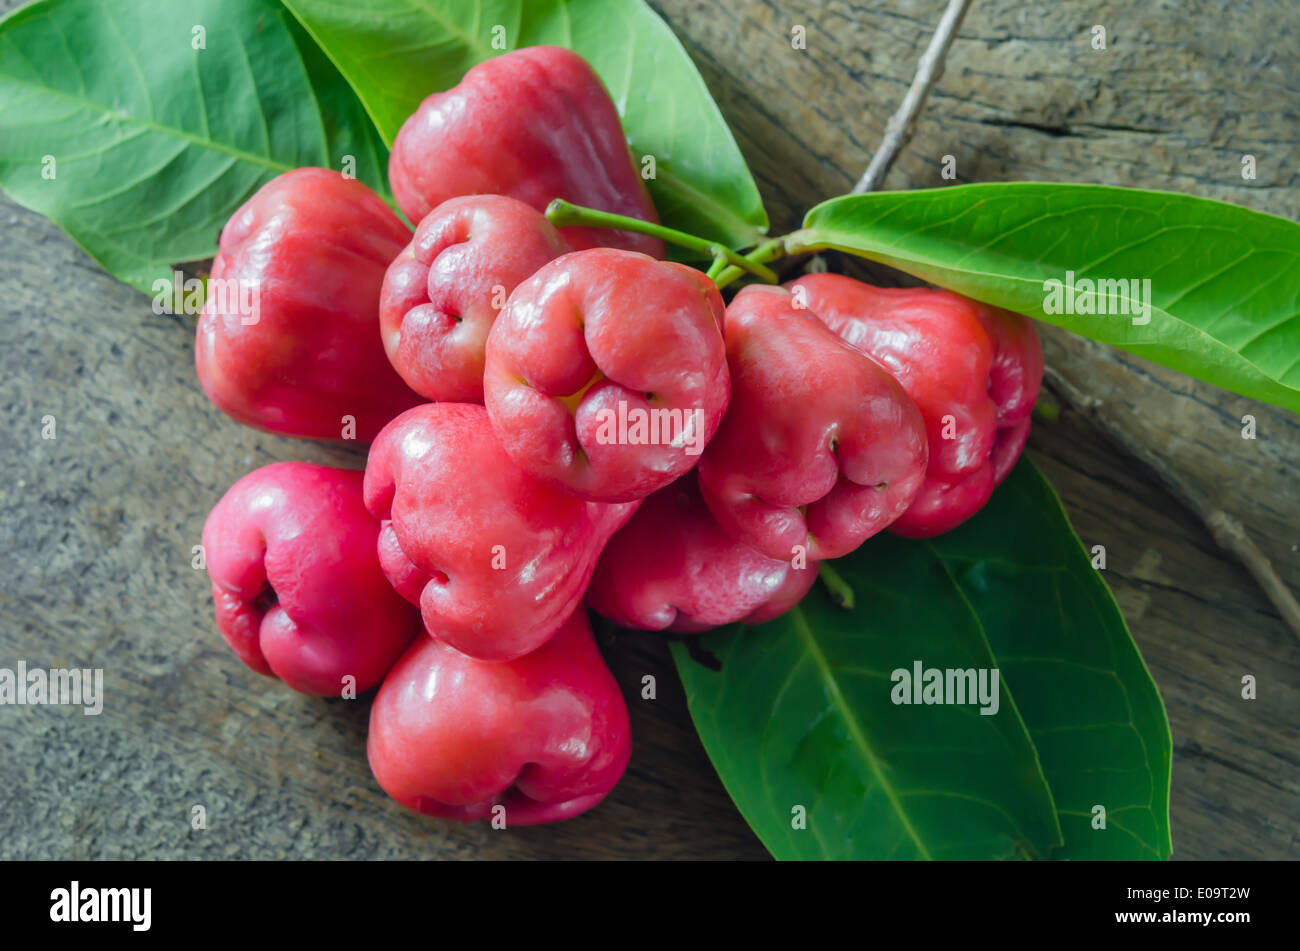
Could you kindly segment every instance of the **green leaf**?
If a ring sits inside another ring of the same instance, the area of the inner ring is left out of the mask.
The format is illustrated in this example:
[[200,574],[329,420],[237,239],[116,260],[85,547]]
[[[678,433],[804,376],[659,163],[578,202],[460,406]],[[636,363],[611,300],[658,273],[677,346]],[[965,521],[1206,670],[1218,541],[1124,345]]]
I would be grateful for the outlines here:
[[[857,859],[914,858],[1167,858],[1171,850],[1168,815],[1171,739],[1161,699],[1108,589],[1095,570],[1048,483],[1023,459],[983,511],[953,532],[921,542],[880,535],[834,566],[857,596],[854,611],[837,608],[819,584],[796,610],[766,625],[713,632],[695,642],[722,662],[719,672],[692,658],[694,645],[672,645],[693,718],[715,767],[746,820],[775,857]],[[981,716],[978,705],[905,705],[892,702],[893,670],[911,671],[918,660],[927,668],[998,668],[1002,693],[997,714]],[[807,808],[807,830],[792,829],[793,806]],[[1094,805],[1106,809],[1106,829],[1092,829]]]
[[654,155],[657,177],[647,182],[663,224],[740,248],[757,243],[769,223],[759,193],[733,137],[693,63],[668,26],[641,0],[375,0],[284,0],[351,82],[390,146],[404,121],[429,94],[453,87],[471,66],[512,49],[536,45],[563,45],[583,55],[601,77],[618,109],[633,156]]
[[293,18],[273,0],[195,0],[191,3],[153,3],[142,0],[39,0],[0,20],[0,186],[18,202],[52,219],[109,272],[149,294],[153,280],[170,277],[174,263],[211,257],[225,221],[257,188],[280,173],[305,165],[344,169],[345,156],[354,157],[356,177],[385,192],[386,149],[350,88]]
[[[1230,204],[1177,194],[1100,186],[1039,183],[965,185],[939,189],[840,197],[815,206],[787,245],[790,250],[834,248],[871,258],[968,296],[1054,324],[1252,398],[1300,411],[1300,224]],[[1070,304],[1104,313],[1063,313],[1066,294],[1050,295],[1045,281],[1065,283],[1071,270],[1075,281],[1128,281],[1127,292],[1111,295],[1114,286],[1097,286],[1071,297]],[[1149,279],[1149,298],[1139,282]],[[1149,315],[1136,305],[1150,304]]]

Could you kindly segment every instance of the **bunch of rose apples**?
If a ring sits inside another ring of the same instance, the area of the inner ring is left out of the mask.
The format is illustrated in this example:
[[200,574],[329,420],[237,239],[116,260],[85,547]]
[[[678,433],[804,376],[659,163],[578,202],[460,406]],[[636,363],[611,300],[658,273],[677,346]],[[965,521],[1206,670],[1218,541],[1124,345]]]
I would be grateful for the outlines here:
[[840,275],[809,274],[784,287],[748,284],[728,304],[702,271],[668,261],[654,228],[554,227],[542,211],[557,197],[632,222],[658,221],[609,96],[588,64],[567,49],[535,46],[475,66],[454,89],[430,96],[401,128],[388,163],[392,192],[415,233],[366,185],[328,169],[300,168],[266,183],[224,227],[196,340],[197,375],[213,403],[240,423],[294,436],[371,442],[364,473],[294,462],[271,464],[240,479],[209,514],[203,537],[220,632],[246,665],[313,696],[378,690],[371,713],[368,758],[379,784],[402,805],[439,817],[524,824],[569,818],[601,802],[622,775],[630,755],[629,719],[621,692],[596,649],[584,604],[627,628],[689,632],[772,619],[795,605],[816,580],[819,562],[848,554],[880,530],[925,537],[953,528],[979,510],[1022,452],[1043,366],[1031,322],[939,289],[879,289]]

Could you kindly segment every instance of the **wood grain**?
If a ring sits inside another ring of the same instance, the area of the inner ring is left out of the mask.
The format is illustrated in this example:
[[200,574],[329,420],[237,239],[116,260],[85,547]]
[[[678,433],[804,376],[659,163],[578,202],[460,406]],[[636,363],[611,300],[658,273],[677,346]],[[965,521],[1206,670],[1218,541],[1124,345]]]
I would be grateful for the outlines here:
[[[306,459],[360,467],[361,454],[255,433],[226,420],[202,397],[193,374],[192,322],[152,314],[147,298],[107,277],[53,224],[3,199],[0,217],[0,395],[8,426],[0,448],[0,665],[104,666],[106,706],[98,718],[65,708],[0,707],[0,858],[759,858],[766,854],[728,800],[697,741],[662,638],[639,634],[603,646],[631,707],[636,751],[628,775],[606,803],[585,817],[551,827],[501,831],[428,822],[390,803],[370,778],[363,753],[367,703],[309,701],[243,669],[214,633],[206,575],[189,565],[206,511],[238,476],[271,460]],[[1300,84],[1295,65],[1300,9],[1285,0],[1239,4],[999,3],[973,4],[915,133],[884,187],[939,186],[942,156],[955,156],[959,181],[1062,180],[1179,189],[1300,219]],[[1054,483],[1085,543],[1107,546],[1106,574],[1163,693],[1174,729],[1173,830],[1176,858],[1294,858],[1300,855],[1300,650],[1247,574],[1215,546],[1202,525],[1078,413],[1067,409],[1056,422],[1037,424],[1029,451]],[[754,169],[777,230],[792,227],[811,203],[848,190],[865,167],[944,5],[941,0],[892,4],[664,1],[655,3],[696,60]],[[1297,418],[1048,329],[1043,335],[1050,366],[1138,432],[1246,526],[1293,590],[1300,590]],[[1259,180],[1240,180],[1240,155],[1257,155]],[[1242,675],[1258,678],[1259,700],[1241,700]],[[641,677],[657,677],[657,700],[640,700]],[[208,829],[190,829],[192,805],[206,806]],[[1107,26],[1108,50],[1091,49],[1093,25]],[[791,49],[791,27],[807,26],[807,50]],[[1241,415],[1257,417],[1257,439],[1241,439]],[[56,416],[58,439],[41,439],[41,418]]]

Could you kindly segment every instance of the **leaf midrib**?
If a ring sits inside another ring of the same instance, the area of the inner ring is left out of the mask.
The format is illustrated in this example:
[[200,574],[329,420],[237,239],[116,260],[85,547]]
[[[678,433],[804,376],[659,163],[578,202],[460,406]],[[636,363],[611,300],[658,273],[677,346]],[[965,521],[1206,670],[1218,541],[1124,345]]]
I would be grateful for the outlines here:
[[129,113],[115,111],[93,101],[42,85],[26,81],[8,74],[0,74],[0,79],[35,90],[51,97],[67,101],[95,114],[106,117],[112,122],[146,129],[260,166],[279,173],[292,170],[295,166],[278,162],[268,156],[261,156],[209,139],[204,139],[177,128],[150,121]]
[[811,629],[801,606],[796,606],[790,613],[795,629],[817,667],[831,700],[848,727],[851,735],[902,824],[905,831],[925,860],[933,859],[913,826],[896,791],[886,776],[861,727],[844,698],[834,675]]
[[[430,19],[436,22],[448,32],[456,36],[464,43],[466,47],[474,51],[476,55],[481,54],[484,59],[489,59],[497,54],[488,46],[484,46],[473,41],[469,35],[457,28],[453,22],[442,17],[427,0],[419,0],[412,4],[415,8],[423,10],[429,15]],[[477,8],[481,13],[481,4]]]

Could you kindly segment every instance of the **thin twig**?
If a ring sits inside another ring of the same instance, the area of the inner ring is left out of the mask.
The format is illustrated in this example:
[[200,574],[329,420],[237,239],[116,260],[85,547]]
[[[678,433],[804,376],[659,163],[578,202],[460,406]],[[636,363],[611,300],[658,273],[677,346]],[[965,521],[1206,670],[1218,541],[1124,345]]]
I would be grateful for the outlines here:
[[1107,438],[1118,447],[1141,462],[1156,475],[1170,493],[1203,521],[1215,542],[1242,563],[1263,590],[1295,636],[1300,640],[1300,605],[1273,568],[1267,557],[1251,539],[1241,523],[1213,503],[1210,498],[1183,479],[1161,455],[1130,434],[1111,417],[1101,412],[1099,401],[1086,394],[1049,366],[1045,371],[1049,385],[1069,404],[1085,416]]
[[[1300,605],[1240,523],[1180,477],[1164,459],[1099,412],[1097,401],[1085,394],[1048,367],[1046,371],[1049,382],[1065,401],[1090,419],[1100,432],[1123,450],[1143,463],[1158,477],[1170,493],[1201,519],[1217,544],[1240,561],[1254,578],[1296,637],[1300,640]],[[944,59],[969,4],[969,0],[950,0],[933,37],[921,59],[914,79],[898,109],[889,121],[884,137],[869,166],[852,190],[853,194],[865,194],[879,187],[896,157],[911,136],[915,121],[933,85],[942,71]]]
[[923,106],[931,88],[942,72],[945,57],[971,0],[949,0],[948,5],[925,52],[920,59],[914,79],[898,109],[888,122],[884,137],[869,166],[852,190],[853,195],[877,190],[896,157],[911,136],[916,118]]

